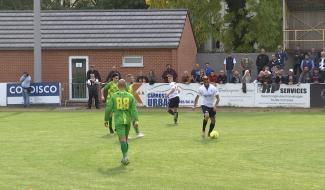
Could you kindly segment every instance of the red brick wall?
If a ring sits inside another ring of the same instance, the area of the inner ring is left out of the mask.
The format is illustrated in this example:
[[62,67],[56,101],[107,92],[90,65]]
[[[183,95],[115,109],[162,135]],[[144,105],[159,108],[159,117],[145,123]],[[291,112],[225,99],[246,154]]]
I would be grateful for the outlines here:
[[184,28],[182,35],[180,44],[178,49],[177,50],[177,64],[178,62],[177,69],[180,80],[183,73],[186,69],[190,73],[196,60],[197,49],[195,41],[193,34],[189,17],[187,16],[185,23]]
[[0,50],[0,82],[17,82],[22,74],[22,73],[26,71],[30,73],[31,74],[33,74],[33,52],[31,51],[6,51]]
[[[147,49],[133,50],[128,50],[43,50],[42,59],[43,62],[42,67],[43,67],[42,78],[44,82],[49,81],[58,81],[64,83],[68,83],[69,73],[69,56],[88,56],[89,60],[89,64],[93,64],[100,73],[102,78],[105,79],[112,66],[116,65],[118,69],[123,75],[130,74],[138,75],[139,71],[143,71],[143,73],[147,75],[150,70],[154,70],[158,80],[161,81],[161,74],[165,69],[165,64],[176,64],[176,52],[172,53],[172,49],[155,49],[145,50]],[[17,81],[23,71],[28,71],[33,77],[33,51],[0,51],[0,82],[6,82]],[[128,68],[122,67],[122,57],[125,55],[142,55],[144,58],[144,68]]]

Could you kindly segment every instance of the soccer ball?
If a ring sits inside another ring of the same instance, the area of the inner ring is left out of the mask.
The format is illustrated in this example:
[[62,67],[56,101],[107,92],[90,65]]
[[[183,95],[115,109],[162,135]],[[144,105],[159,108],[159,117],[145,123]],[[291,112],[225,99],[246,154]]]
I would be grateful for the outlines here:
[[219,136],[219,132],[215,130],[213,130],[210,134],[210,138],[215,139],[217,139]]

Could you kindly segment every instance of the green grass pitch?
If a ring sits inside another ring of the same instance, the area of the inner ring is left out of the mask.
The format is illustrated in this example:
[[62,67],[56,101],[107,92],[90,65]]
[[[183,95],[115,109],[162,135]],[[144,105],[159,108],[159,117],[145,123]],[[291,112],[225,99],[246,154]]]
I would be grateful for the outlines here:
[[[172,118],[165,112],[140,112],[140,127],[146,136],[141,139],[134,139],[129,142],[130,146],[129,153],[130,165],[121,167],[120,160],[121,156],[120,147],[116,136],[111,137],[106,135],[106,131],[103,126],[103,113],[78,111],[66,112],[0,112],[0,190],[102,190],[166,190],[203,190],[207,189],[216,190],[250,190],[254,189],[281,190],[300,190],[325,189],[325,112],[300,113],[278,112],[225,112],[217,113],[217,128],[221,136],[218,140],[202,139],[200,135],[202,115],[199,109],[195,112],[180,112],[178,126],[172,125]],[[135,131],[131,128],[131,137]]]

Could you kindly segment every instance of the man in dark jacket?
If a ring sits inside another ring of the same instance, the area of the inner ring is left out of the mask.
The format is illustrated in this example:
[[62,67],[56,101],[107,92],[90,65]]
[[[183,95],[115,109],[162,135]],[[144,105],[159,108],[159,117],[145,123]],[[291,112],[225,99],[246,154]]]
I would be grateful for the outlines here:
[[106,78],[106,79],[107,84],[108,82],[112,81],[113,75],[116,74],[118,75],[119,79],[121,79],[121,75],[119,71],[117,69],[115,65],[114,66],[113,64],[112,69],[108,74]]
[[228,83],[227,82],[227,77],[224,72],[224,70],[220,70],[219,74],[217,78],[217,83],[222,84]]
[[89,70],[87,72],[87,80],[90,79],[90,75],[93,74],[94,74],[95,78],[98,79],[99,82],[101,82],[101,78],[99,72],[96,70],[94,65],[91,65]]
[[285,65],[285,61],[288,60],[288,54],[284,50],[281,45],[278,45],[278,50],[275,54],[276,58],[279,60],[280,64],[280,68],[284,69]]
[[294,58],[294,64],[295,62],[293,70],[294,71],[294,75],[299,75],[302,71],[300,67],[301,63],[304,58],[304,55],[301,49],[300,50],[300,46],[297,46],[295,51]]
[[298,80],[296,74],[295,76],[294,71],[293,69],[289,69],[288,75],[285,77],[285,82],[288,86],[289,85],[297,84]]
[[258,73],[264,69],[264,67],[268,65],[269,63],[269,59],[268,55],[265,54],[265,50],[263,47],[261,50],[261,54],[258,55],[256,60],[257,72]]
[[177,74],[175,70],[173,69],[172,68],[170,64],[167,64],[166,66],[166,70],[163,72],[162,77],[163,81],[166,83],[168,83],[168,75],[172,75],[173,77],[173,81],[176,81],[177,77]]
[[99,103],[98,92],[99,80],[94,76],[96,75],[92,73],[91,75],[90,73],[90,77],[87,81],[87,85],[89,94],[88,105],[88,109],[91,109],[92,104],[92,100],[94,97],[95,102],[95,106],[98,110],[99,108]]
[[227,57],[224,60],[224,69],[226,70],[227,82],[230,83],[232,78],[234,68],[236,63],[236,60],[231,54],[230,52]]

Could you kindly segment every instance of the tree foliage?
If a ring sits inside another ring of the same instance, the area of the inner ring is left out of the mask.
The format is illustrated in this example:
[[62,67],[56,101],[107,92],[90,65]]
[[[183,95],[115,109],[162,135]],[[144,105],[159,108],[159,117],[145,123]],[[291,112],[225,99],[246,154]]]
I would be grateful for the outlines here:
[[200,45],[206,42],[210,35],[214,40],[220,40],[220,31],[222,23],[221,18],[220,11],[221,7],[220,0],[147,0],[147,2],[152,9],[169,8],[183,8],[188,9],[191,18],[193,30],[195,37],[197,45]]
[[33,8],[33,0],[0,0],[0,10],[32,10]]
[[254,42],[249,39],[245,38],[247,33],[248,33],[248,27],[250,19],[248,15],[248,12],[246,8],[246,0],[226,0],[226,2],[228,6],[227,13],[224,18],[224,22],[225,24],[223,30],[223,40],[224,46],[226,51],[231,51],[233,50],[237,52],[250,51],[252,51],[252,44],[254,44]]
[[256,47],[260,48],[263,47],[269,50],[274,50],[279,43],[281,43],[282,22],[281,21],[282,18],[280,1],[276,0],[226,0],[228,7],[227,13],[224,19],[225,26],[223,33],[223,42],[226,50],[233,50],[237,52],[254,52]]
[[282,38],[282,15],[280,2],[277,0],[247,0],[248,6],[248,11],[256,14],[256,16],[252,17],[251,21],[249,24],[249,29],[246,38],[254,40],[260,48],[263,47],[270,51],[276,49],[277,45],[281,44]]

